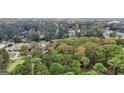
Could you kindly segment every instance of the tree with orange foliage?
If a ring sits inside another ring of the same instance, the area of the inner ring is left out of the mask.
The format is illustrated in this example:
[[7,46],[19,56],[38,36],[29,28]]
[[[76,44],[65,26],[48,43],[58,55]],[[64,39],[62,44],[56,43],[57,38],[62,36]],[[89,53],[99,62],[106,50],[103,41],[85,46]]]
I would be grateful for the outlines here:
[[77,50],[75,51],[81,54],[85,54],[85,47],[81,46],[80,46],[74,50]]

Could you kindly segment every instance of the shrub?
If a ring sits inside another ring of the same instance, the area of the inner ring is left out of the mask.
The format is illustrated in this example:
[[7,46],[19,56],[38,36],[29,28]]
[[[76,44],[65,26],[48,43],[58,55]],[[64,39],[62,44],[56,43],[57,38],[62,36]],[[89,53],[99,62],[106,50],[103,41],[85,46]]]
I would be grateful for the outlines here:
[[68,72],[63,75],[75,75],[74,72]]
[[88,71],[90,72],[80,72],[79,75],[97,75],[97,72],[93,71]]

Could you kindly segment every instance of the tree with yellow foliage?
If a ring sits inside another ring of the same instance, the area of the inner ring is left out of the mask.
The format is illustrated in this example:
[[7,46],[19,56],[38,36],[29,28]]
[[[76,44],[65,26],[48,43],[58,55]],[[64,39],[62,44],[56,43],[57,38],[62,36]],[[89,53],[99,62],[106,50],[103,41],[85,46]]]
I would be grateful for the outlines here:
[[100,38],[96,37],[96,44],[100,44]]
[[57,46],[56,50],[59,52],[63,52],[64,50],[66,45],[64,44],[66,43],[61,43],[61,44]]

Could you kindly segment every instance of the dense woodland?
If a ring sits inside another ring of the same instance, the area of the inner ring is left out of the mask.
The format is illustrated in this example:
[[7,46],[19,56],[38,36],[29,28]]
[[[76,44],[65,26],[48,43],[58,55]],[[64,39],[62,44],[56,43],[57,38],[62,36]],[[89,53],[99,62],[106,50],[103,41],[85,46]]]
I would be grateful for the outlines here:
[[[44,35],[44,38],[45,40],[60,39],[69,37],[69,30],[74,30],[76,34],[76,36],[80,37],[81,36],[95,36],[103,38],[103,34],[106,29],[111,30],[117,32],[124,32],[124,28],[123,19],[0,19],[0,40],[13,40],[15,42],[21,42],[21,38],[25,38],[27,40],[32,40],[39,41],[40,39],[40,35]],[[111,20],[116,20],[123,21],[120,23],[114,23],[108,24],[109,21],[113,21]],[[114,36],[115,33],[114,33],[110,36]]]
[[[8,71],[8,67],[15,62],[10,59],[10,52],[3,48],[0,49],[0,69],[2,73],[4,72],[8,74],[21,75],[123,75],[124,73],[124,39],[122,38],[117,38],[113,37],[116,35],[110,35],[110,38],[104,38],[103,33],[107,30],[111,30],[115,33],[116,32],[123,32],[124,26],[123,22],[119,23],[113,23],[109,24],[107,19],[90,19],[77,19],[79,20],[73,19],[1,19],[0,22],[0,38],[2,43],[3,39],[5,41],[9,41],[10,40],[17,43],[21,43],[22,42],[20,36],[24,36],[23,38],[27,40],[26,42],[30,43],[31,41],[35,41],[31,49],[29,46],[25,46],[27,45],[22,46],[20,50],[16,51],[20,53],[20,57],[22,57],[23,62],[14,66],[13,66]],[[45,46],[46,47],[42,47],[37,44],[41,41],[45,41],[50,43]],[[71,30],[69,29],[76,31],[76,32],[75,36],[69,38],[69,34],[68,30]],[[33,53],[29,56],[27,55],[27,51],[31,51]],[[44,35],[43,39],[40,38],[40,35]],[[113,18],[108,20],[113,21]]]

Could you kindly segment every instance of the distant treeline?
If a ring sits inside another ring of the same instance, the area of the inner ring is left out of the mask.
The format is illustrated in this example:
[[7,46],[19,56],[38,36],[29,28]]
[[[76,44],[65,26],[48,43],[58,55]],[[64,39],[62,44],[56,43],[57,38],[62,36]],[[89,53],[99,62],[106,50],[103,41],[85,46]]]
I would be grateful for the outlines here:
[[11,39],[15,41],[16,42],[20,42],[22,38],[24,39],[33,40],[37,41],[40,40],[40,35],[43,35],[43,37],[45,40],[60,39],[67,37],[69,37],[69,31],[75,31],[75,36],[79,36],[77,37],[84,36],[92,36],[103,37],[103,33],[106,29],[115,31],[124,32],[124,24],[122,23],[113,23],[109,24],[107,23],[109,22],[104,19],[93,19],[57,19],[34,19],[27,18],[25,19],[0,19],[0,40],[9,40]]

